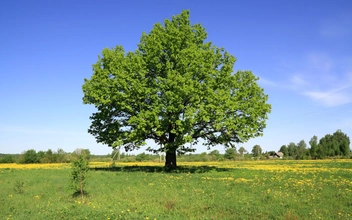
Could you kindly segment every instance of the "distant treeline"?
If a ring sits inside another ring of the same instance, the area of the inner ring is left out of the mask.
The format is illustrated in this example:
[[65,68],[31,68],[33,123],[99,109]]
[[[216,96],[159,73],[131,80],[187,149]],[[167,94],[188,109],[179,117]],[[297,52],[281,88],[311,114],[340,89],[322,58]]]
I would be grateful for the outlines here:
[[[19,154],[0,154],[0,163],[70,163],[77,155],[82,154],[91,161],[96,161],[105,162],[109,161],[132,162],[152,161],[157,162],[161,162],[165,159],[163,154],[158,155],[154,154],[141,153],[136,155],[124,153],[124,152],[120,154],[117,149],[113,150],[111,154],[103,155],[92,155],[89,149],[77,149],[71,153],[65,152],[62,148],[55,151],[50,149],[46,151],[38,151],[31,149]],[[307,159],[344,158],[351,158],[350,141],[349,137],[340,130],[337,130],[335,133],[326,135],[318,141],[317,136],[313,136],[309,142],[311,148],[308,148],[304,140],[303,140],[296,144],[292,142],[287,145],[282,145],[279,151],[283,153],[283,157],[280,159],[294,159],[298,160]],[[262,152],[260,145],[255,145],[250,153],[241,146],[238,150],[235,148],[230,148],[226,149],[225,153],[221,154],[218,150],[214,150],[208,153],[204,152],[199,154],[178,155],[178,162],[200,162],[213,161],[236,160],[272,159],[277,157],[276,151]]]
[[284,153],[284,156],[294,159],[322,159],[334,157],[340,157],[349,158],[351,153],[350,145],[350,141],[349,137],[340,130],[338,130],[332,134],[328,134],[323,137],[318,141],[318,136],[313,136],[309,142],[311,148],[308,148],[304,140],[303,140],[296,144],[292,142],[287,145],[281,145],[280,152]]
[[50,149],[46,151],[37,151],[33,149],[32,149],[25,151],[21,154],[0,154],[0,163],[21,163],[25,164],[34,163],[70,163],[78,154],[82,154],[88,159],[90,159],[91,155],[89,149],[76,149],[74,152],[70,153],[65,152],[63,149],[59,149],[56,151],[54,151]]
[[[25,151],[21,154],[0,154],[0,163],[66,163],[70,163],[79,153],[84,153],[91,162],[95,161],[104,162],[112,161],[127,162],[142,162],[147,161],[162,162],[166,159],[164,154],[153,154],[141,153],[136,155],[124,153],[124,152],[120,154],[114,150],[111,154],[103,155],[92,155],[88,149],[83,149],[77,150],[71,153],[64,152],[61,148],[57,151],[53,151],[50,149],[46,151],[40,151],[36,152],[33,148],[29,150]],[[183,162],[200,162],[213,161],[236,160],[249,160],[253,159],[253,155],[247,153],[242,155],[238,153],[235,149],[230,148],[226,150],[225,154],[220,154],[219,150],[214,150],[208,153],[204,152],[199,154],[178,155],[178,161]],[[266,157],[263,155],[263,159]]]

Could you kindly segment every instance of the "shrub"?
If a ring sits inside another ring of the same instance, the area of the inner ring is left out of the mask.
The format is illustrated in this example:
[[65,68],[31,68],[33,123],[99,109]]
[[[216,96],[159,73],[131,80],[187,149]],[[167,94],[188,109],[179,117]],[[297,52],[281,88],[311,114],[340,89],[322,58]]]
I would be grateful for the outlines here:
[[233,148],[227,148],[224,155],[224,158],[230,160],[234,160],[236,154],[236,150]]
[[12,155],[5,155],[0,158],[0,163],[14,163],[15,161]]
[[151,155],[146,154],[144,153],[140,153],[142,154],[138,154],[136,157],[136,161],[142,162],[143,161],[147,161],[151,159]]
[[33,149],[32,149],[25,151],[21,156],[20,161],[18,162],[23,163],[37,163],[39,162],[36,151]]

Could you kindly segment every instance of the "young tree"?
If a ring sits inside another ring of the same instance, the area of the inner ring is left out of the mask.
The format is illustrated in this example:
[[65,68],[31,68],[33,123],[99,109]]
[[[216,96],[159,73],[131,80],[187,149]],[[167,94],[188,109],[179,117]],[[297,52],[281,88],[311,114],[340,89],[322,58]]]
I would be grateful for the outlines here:
[[210,152],[209,153],[209,154],[213,160],[218,160],[220,157],[220,152],[218,150],[214,150]]
[[81,197],[81,202],[83,202],[83,198],[85,193],[84,189],[86,185],[87,181],[87,173],[89,170],[89,160],[87,160],[86,155],[85,155],[81,153],[77,155],[75,156],[77,156],[75,160],[72,163],[71,182],[71,186],[73,190],[75,190],[74,196],[75,195],[80,195]]
[[328,134],[326,135],[319,140],[319,143],[317,153],[319,159],[323,159],[327,157],[328,155],[329,144],[331,136],[332,135]]
[[285,157],[289,156],[288,149],[286,145],[282,145],[279,151],[280,152],[282,152],[283,153]]
[[57,161],[61,163],[67,162],[68,161],[67,154],[62,148],[59,148],[57,151]]
[[297,145],[295,143],[291,142],[290,142],[287,148],[288,152],[288,155],[295,158],[297,157]]
[[310,152],[311,156],[313,159],[317,159],[318,155],[317,152],[318,154],[318,137],[314,135],[309,142],[310,146]]
[[227,148],[224,155],[224,158],[230,160],[234,160],[236,153],[236,149],[232,148]]
[[39,151],[35,154],[37,154],[36,157],[37,155],[37,159],[39,163],[43,163],[43,159],[45,158],[45,152],[43,151]]
[[327,134],[323,137],[320,139],[319,144],[317,150],[317,154],[318,158],[325,158],[329,156],[331,157],[338,156],[348,156],[350,152],[350,142],[349,137],[340,130],[337,130],[333,135],[329,134]]
[[82,155],[85,159],[89,161],[91,154],[89,149],[87,149],[77,148],[72,154],[72,156],[77,158],[78,157],[80,156],[78,155]]
[[261,136],[266,125],[266,120],[272,106],[267,103],[268,97],[257,83],[258,78],[249,71],[241,71],[233,72],[233,68],[236,58],[222,48],[218,48],[210,42],[206,42],[207,34],[204,28],[199,24],[191,25],[189,18],[189,11],[182,11],[182,13],[164,21],[164,25],[157,23],[148,34],[143,33],[137,51],[125,53],[121,45],[111,49],[104,49],[101,56],[93,67],[93,74],[91,79],[86,79],[83,88],[84,95],[83,100],[85,104],[93,104],[98,110],[89,118],[93,121],[88,131],[96,138],[97,142],[111,146],[116,146],[117,141],[127,151],[135,149],[145,144],[145,140],[150,139],[155,140],[157,148],[149,148],[153,153],[166,152],[165,167],[176,167],[176,152],[191,152],[195,150],[193,146],[201,140],[209,147],[221,144],[231,148],[234,143],[242,143],[254,137]]
[[140,161],[139,162],[151,160],[151,155],[145,154],[144,152],[139,154],[136,156],[136,161]]
[[48,149],[45,154],[45,158],[43,159],[47,162],[45,163],[56,163],[57,161],[57,154],[50,149]]
[[238,151],[239,151],[240,155],[243,157],[245,152],[247,152],[245,148],[244,147],[240,147]]
[[20,163],[38,163],[39,161],[37,155],[36,150],[32,149],[25,151],[21,157]]
[[307,155],[307,146],[304,140],[301,140],[297,145],[297,155],[296,159],[305,159],[305,158]]
[[335,154],[336,156],[340,155],[345,156],[349,156],[350,154],[350,140],[348,136],[340,130],[338,130],[333,134],[333,138],[335,141],[337,146],[335,152],[337,153]]
[[252,151],[253,157],[260,157],[262,153],[262,150],[260,146],[259,145],[255,145],[254,147],[253,145]]

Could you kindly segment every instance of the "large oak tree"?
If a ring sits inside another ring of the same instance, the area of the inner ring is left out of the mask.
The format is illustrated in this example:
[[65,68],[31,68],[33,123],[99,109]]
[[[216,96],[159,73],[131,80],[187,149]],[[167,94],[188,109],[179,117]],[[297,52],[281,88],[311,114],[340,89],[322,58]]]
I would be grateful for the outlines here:
[[94,136],[98,142],[112,147],[124,146],[127,151],[135,149],[145,144],[145,140],[152,139],[157,143],[157,148],[147,148],[155,152],[166,152],[166,158],[165,167],[176,167],[176,152],[194,152],[194,147],[200,140],[209,147],[221,144],[232,147],[234,143],[245,142],[249,139],[262,135],[271,106],[268,102],[268,97],[257,83],[258,78],[249,71],[238,71],[234,73],[233,69],[236,58],[222,48],[218,48],[210,42],[206,42],[207,34],[204,28],[199,24],[191,24],[189,18],[189,11],[182,11],[179,15],[173,16],[171,20],[165,20],[163,24],[155,24],[150,33],[143,33],[140,42],[136,51],[126,53],[121,45],[111,49],[104,49],[96,64],[93,65],[93,74],[91,79],[86,79],[83,88],[84,95],[83,100],[85,104],[93,104],[98,111],[91,116],[92,123],[88,132]]

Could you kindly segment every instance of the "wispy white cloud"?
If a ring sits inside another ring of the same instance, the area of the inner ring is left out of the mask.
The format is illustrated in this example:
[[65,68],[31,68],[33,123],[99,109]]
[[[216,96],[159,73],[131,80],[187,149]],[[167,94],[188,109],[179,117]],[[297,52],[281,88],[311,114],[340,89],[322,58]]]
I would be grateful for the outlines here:
[[303,93],[303,94],[313,99],[314,100],[319,102],[327,106],[336,106],[344,104],[346,104],[352,101],[351,97],[345,93],[339,92],[316,92],[311,91]]
[[[334,60],[325,54],[314,54],[308,56],[307,69],[307,79],[311,81],[310,86],[306,86],[301,83],[300,82],[302,94],[310,98],[315,101],[327,106],[336,106],[348,103],[352,101],[350,94],[352,94],[352,78],[349,69],[348,64],[341,61]],[[296,81],[296,85],[298,84]]]
[[259,81],[259,84],[266,86],[266,85],[269,86],[277,86],[277,84],[273,81],[266,79],[262,77],[260,77],[258,83]]
[[312,100],[325,106],[336,106],[352,102],[352,78],[352,66],[350,63],[351,59],[345,57],[337,59],[331,57],[328,53],[322,52],[314,52],[308,54],[301,60],[296,61],[297,67],[292,66],[287,68],[286,73],[287,77],[280,82],[272,82],[271,84],[284,89],[288,89],[294,91],[299,95],[302,95]]
[[301,76],[297,75],[293,75],[290,80],[291,84],[295,87],[308,86],[310,83]]
[[352,102],[352,96],[349,94],[352,94],[352,84],[346,85],[346,84],[342,79],[339,83],[339,86],[335,86],[325,87],[327,86],[317,89],[313,89],[305,88],[305,91],[301,94],[308,97],[315,101],[320,103],[326,106],[336,106],[346,104]]

